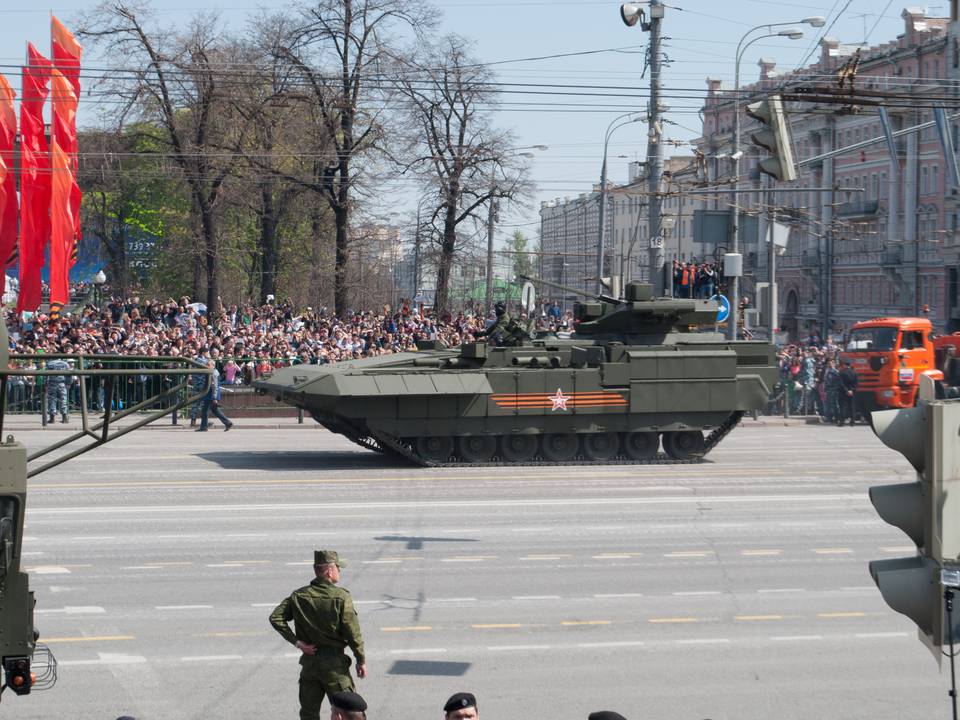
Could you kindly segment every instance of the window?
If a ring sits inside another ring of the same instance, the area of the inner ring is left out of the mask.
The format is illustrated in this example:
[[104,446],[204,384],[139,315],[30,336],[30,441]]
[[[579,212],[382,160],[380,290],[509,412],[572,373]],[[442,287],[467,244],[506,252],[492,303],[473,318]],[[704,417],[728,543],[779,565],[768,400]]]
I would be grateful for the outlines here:
[[920,191],[921,194],[927,194],[929,191],[929,169],[925,166],[921,168]]
[[933,195],[939,192],[939,167],[935,165],[931,167],[930,191]]
[[923,348],[924,344],[922,331],[904,331],[901,335],[901,342],[900,347],[907,350]]

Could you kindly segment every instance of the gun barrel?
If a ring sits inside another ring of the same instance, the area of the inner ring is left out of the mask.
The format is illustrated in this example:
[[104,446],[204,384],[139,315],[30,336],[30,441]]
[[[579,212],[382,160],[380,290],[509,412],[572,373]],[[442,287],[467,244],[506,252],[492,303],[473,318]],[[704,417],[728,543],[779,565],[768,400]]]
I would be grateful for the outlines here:
[[583,297],[590,298],[602,302],[619,305],[623,301],[604,294],[592,294],[579,289],[545,280],[525,275],[519,275],[521,279],[555,288],[570,293]]

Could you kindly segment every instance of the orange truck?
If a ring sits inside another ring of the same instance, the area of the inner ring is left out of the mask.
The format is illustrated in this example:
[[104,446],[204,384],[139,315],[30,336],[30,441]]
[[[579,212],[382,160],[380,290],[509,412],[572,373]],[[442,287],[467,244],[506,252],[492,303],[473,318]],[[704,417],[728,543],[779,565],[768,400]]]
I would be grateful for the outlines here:
[[[930,319],[914,317],[885,317],[859,322],[852,326],[849,339],[840,359],[850,361],[858,377],[857,404],[859,411],[868,413],[874,410],[910,407],[916,404],[920,377],[926,375],[935,380],[944,380],[944,369],[949,359],[960,356],[960,333],[935,337]],[[955,380],[948,378],[949,384],[955,384]]]

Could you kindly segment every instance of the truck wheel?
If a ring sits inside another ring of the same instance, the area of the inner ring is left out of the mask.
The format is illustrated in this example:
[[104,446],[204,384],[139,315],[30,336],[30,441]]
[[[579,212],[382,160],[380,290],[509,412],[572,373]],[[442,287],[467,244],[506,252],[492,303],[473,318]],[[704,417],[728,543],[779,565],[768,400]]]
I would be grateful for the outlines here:
[[672,458],[684,460],[702,457],[704,453],[704,440],[702,432],[696,431],[678,431],[663,433],[663,444],[665,452]]
[[502,436],[499,441],[501,457],[508,463],[528,462],[535,457],[537,449],[537,436],[528,434],[514,434]]
[[632,460],[648,460],[656,457],[659,449],[659,438],[657,432],[633,432],[624,434],[623,446],[625,454]]
[[573,433],[553,433],[542,436],[541,451],[544,458],[553,462],[564,462],[573,459],[579,451],[579,440],[577,435]]
[[495,436],[485,435],[468,436],[458,437],[456,441],[457,453],[460,458],[465,461],[471,463],[482,463],[489,462],[492,458],[496,450],[497,445]]
[[453,453],[454,447],[453,438],[446,436],[425,436],[416,438],[414,444],[414,448],[416,452],[420,457],[429,462],[442,463],[448,461]]
[[590,433],[583,436],[583,445],[584,455],[591,460],[605,461],[613,459],[618,455],[620,448],[620,443],[618,434],[613,432],[607,432],[603,433]]

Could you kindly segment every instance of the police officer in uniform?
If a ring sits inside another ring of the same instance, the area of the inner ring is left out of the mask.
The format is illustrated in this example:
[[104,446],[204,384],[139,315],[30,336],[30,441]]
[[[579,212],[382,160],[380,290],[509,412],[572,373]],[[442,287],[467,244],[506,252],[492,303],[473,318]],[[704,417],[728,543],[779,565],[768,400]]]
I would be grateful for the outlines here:
[[[53,423],[59,410],[62,423],[68,423],[68,388],[70,380],[68,375],[47,376],[46,394],[47,398],[47,423]],[[46,369],[55,371],[59,370],[70,371],[70,366],[65,359],[53,359],[46,364]]]
[[839,410],[837,422],[837,426],[842,426],[846,418],[849,417],[850,426],[854,426],[856,417],[855,400],[855,396],[858,385],[858,378],[849,360],[843,360],[843,369],[840,373],[840,378],[841,384],[839,396]]
[[[335,551],[321,550],[314,552],[314,570],[316,577],[310,584],[295,591],[278,605],[270,617],[270,623],[281,636],[301,651],[300,663],[299,696],[301,708],[299,716],[301,720],[318,720],[323,698],[345,691],[353,691],[354,685],[350,672],[350,658],[343,652],[348,645],[356,660],[356,676],[363,679],[367,673],[362,635],[350,592],[335,585],[340,580],[340,569],[343,564]],[[290,621],[294,622],[294,630],[290,629]]]

